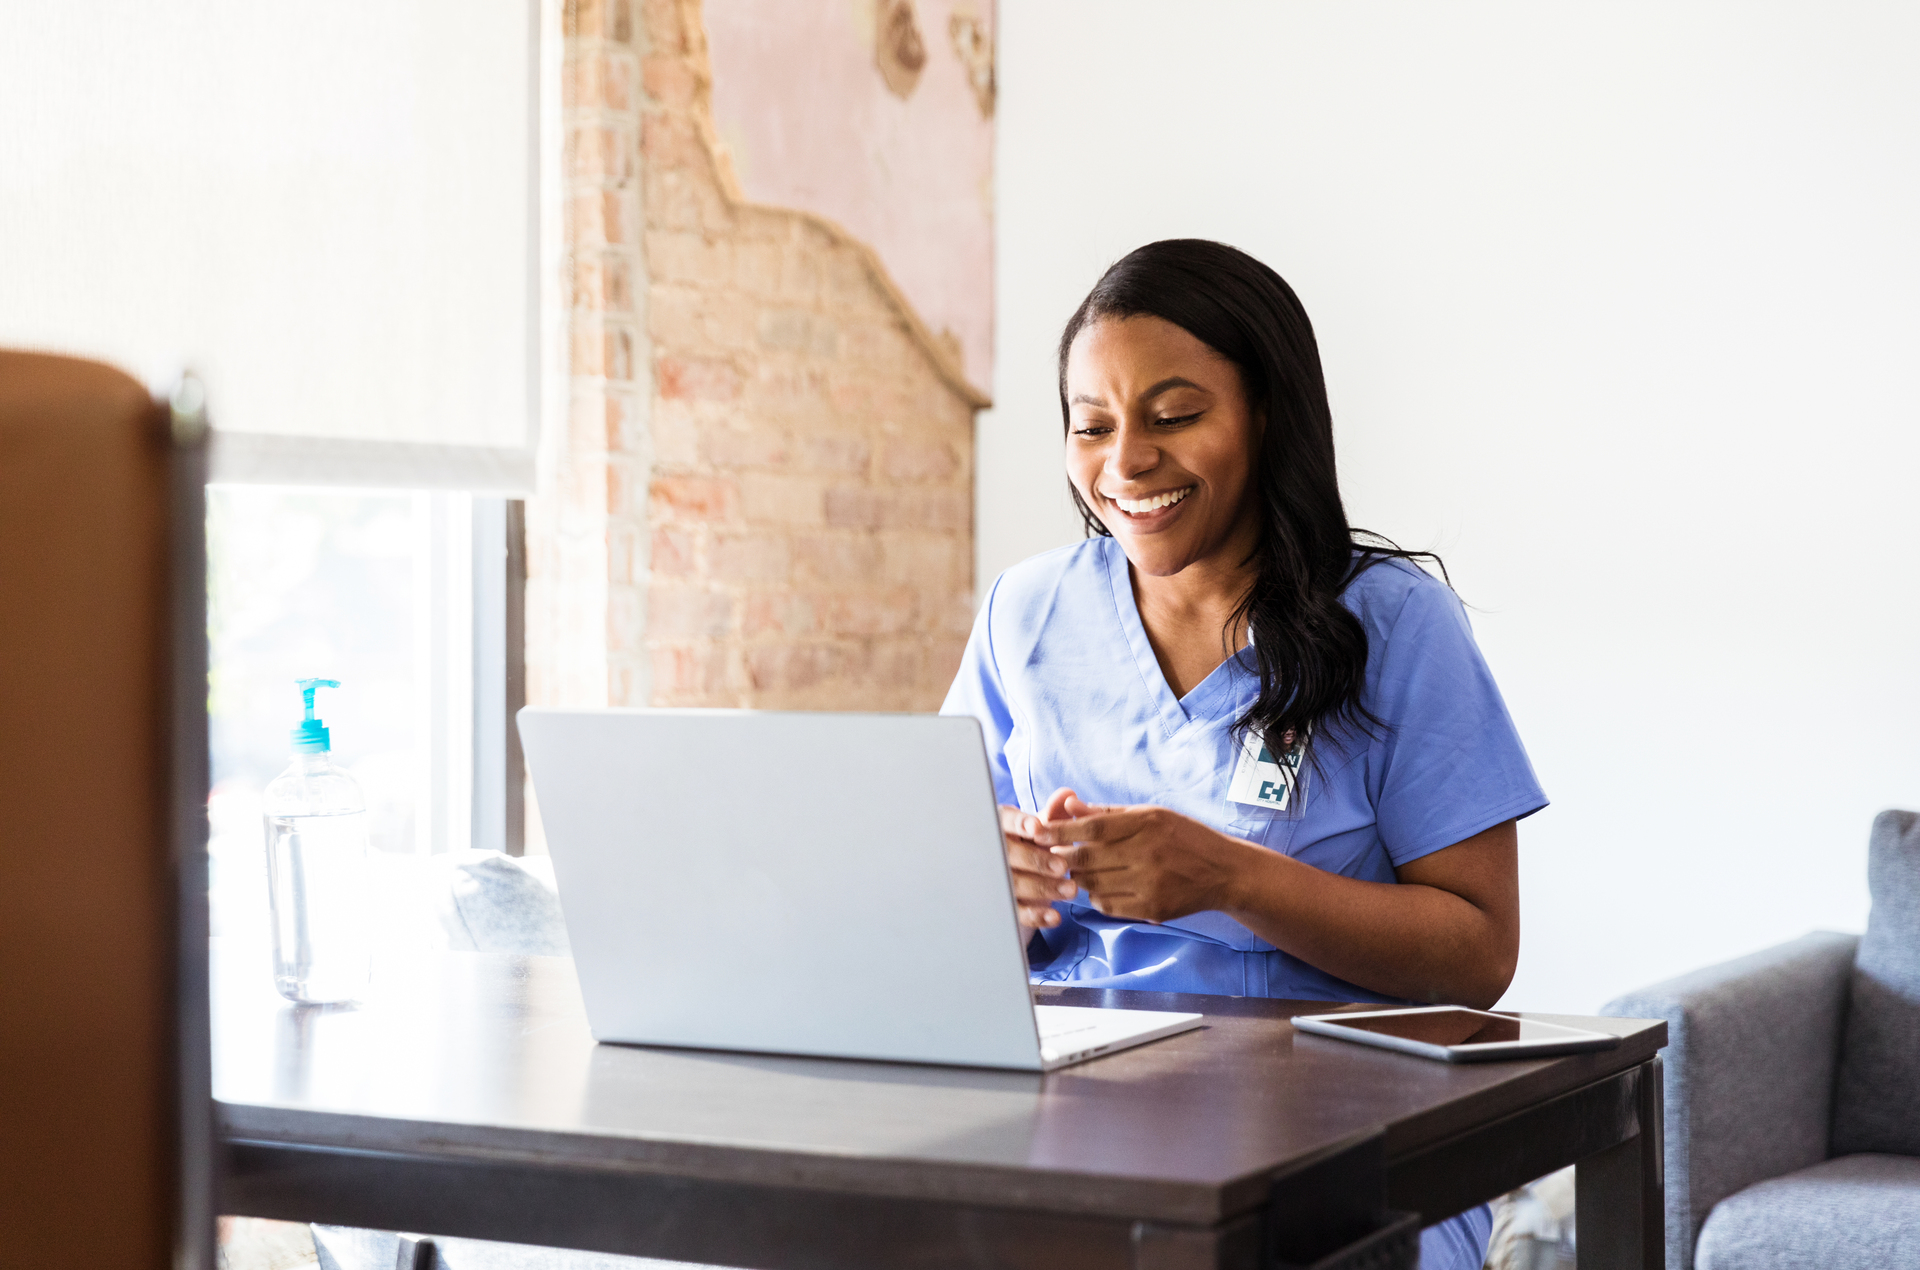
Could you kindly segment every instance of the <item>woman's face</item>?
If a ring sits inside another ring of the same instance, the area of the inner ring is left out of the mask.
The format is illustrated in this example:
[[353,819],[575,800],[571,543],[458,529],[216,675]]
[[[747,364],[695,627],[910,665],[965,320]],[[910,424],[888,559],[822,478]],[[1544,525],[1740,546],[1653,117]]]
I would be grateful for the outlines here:
[[1079,495],[1112,533],[1137,571],[1154,577],[1171,576],[1200,561],[1214,561],[1237,571],[1257,539],[1257,520],[1248,494],[1261,425],[1249,406],[1238,368],[1183,328],[1154,316],[1099,320],[1082,329],[1069,350],[1066,379],[1069,408],[1066,466]]

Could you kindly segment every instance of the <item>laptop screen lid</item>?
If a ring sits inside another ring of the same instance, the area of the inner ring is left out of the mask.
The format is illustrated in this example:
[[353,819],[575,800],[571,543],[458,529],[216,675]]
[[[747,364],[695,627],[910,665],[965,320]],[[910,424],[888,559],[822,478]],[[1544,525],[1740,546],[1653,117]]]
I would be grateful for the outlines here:
[[1022,933],[1018,928],[979,725],[967,717],[631,709],[573,710],[527,707],[518,716],[589,1020],[600,1041],[1016,1068],[1041,1068]]

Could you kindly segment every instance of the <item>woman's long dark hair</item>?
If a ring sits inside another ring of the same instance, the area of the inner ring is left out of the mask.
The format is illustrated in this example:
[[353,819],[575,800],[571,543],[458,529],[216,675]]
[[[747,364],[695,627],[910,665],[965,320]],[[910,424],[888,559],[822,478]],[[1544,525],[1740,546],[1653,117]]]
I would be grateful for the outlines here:
[[[1151,315],[1180,326],[1238,367],[1252,411],[1266,423],[1251,482],[1261,521],[1255,578],[1222,637],[1246,624],[1251,628],[1261,693],[1234,729],[1257,734],[1276,756],[1331,723],[1347,722],[1369,732],[1380,723],[1362,701],[1368,650],[1366,630],[1339,598],[1354,577],[1386,558],[1439,560],[1432,553],[1404,551],[1387,539],[1349,525],[1337,484],[1331,418],[1317,345],[1309,319],[1292,289],[1274,270],[1235,248],[1207,240],[1181,239],[1156,242],[1135,250],[1109,268],[1070,319],[1059,341],[1059,387],[1063,421],[1070,427],[1066,376],[1070,347],[1085,326],[1102,319]],[[1110,533],[1075,490],[1072,495],[1090,535]]]

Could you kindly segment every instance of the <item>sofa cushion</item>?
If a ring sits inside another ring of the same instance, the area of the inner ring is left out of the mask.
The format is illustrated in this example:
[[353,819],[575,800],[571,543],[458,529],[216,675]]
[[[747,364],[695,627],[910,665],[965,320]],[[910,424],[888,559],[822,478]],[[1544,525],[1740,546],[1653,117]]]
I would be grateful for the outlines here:
[[1888,810],[1876,818],[1871,835],[1868,871],[1872,905],[1868,928],[1857,953],[1835,1087],[1831,1153],[1836,1156],[1868,1152],[1920,1155],[1920,813]]
[[1695,1270],[1826,1270],[1830,1267],[1920,1267],[1920,1159],[1887,1155],[1856,1155],[1832,1159],[1798,1172],[1760,1182],[1721,1201],[1706,1218],[1695,1252]]

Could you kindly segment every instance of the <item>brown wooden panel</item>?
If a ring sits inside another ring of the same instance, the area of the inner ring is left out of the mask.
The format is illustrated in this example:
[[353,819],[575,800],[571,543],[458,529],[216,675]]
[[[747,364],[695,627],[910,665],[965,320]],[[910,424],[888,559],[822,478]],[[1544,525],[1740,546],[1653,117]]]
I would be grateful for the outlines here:
[[[627,1169],[582,1169],[531,1161],[473,1161],[412,1154],[320,1150],[265,1143],[232,1142],[230,1207],[249,1215],[562,1247],[762,1270],[864,1270],[877,1265],[915,1270],[967,1270],[983,1266],[1030,1270],[1104,1266],[1125,1270],[1136,1261],[1137,1223],[1122,1219],[974,1206],[938,1200],[687,1178]],[[1140,1263],[1155,1270],[1214,1270],[1218,1231],[1140,1230],[1149,1253]],[[1250,1249],[1250,1241],[1237,1229],[1235,1247]]]
[[1644,1065],[1614,1075],[1388,1163],[1387,1200],[1392,1207],[1420,1211],[1427,1226],[1503,1194],[1581,1158],[1613,1148],[1641,1134],[1638,1110],[1646,1069]]
[[137,382],[105,366],[55,357],[0,353],[0,808],[5,808],[0,873],[0,1119],[5,1128],[0,1163],[0,1219],[9,1265],[163,1267],[171,1262],[174,1221],[175,882],[169,855],[169,441],[166,417]]
[[1643,1132],[1579,1162],[1576,1171],[1576,1215],[1579,1233],[1577,1257],[1580,1270],[1660,1270],[1666,1263],[1665,1204],[1663,1182],[1664,1161],[1663,1084],[1658,1056],[1644,1067],[1637,1091],[1636,1115]]

